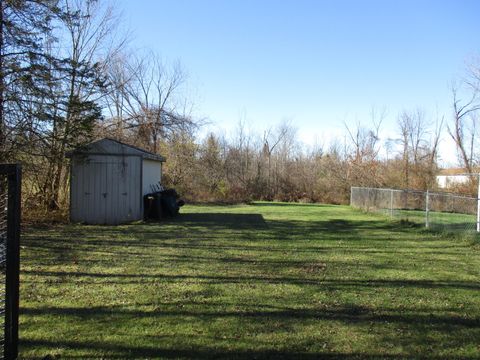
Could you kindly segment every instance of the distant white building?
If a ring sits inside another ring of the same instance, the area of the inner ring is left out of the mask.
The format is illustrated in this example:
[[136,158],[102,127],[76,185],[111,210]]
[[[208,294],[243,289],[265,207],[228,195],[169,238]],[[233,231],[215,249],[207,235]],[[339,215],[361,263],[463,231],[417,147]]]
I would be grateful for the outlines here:
[[436,177],[437,184],[439,188],[448,188],[457,185],[467,184],[471,177],[465,174],[469,171],[463,168],[450,168],[448,169],[442,169]]

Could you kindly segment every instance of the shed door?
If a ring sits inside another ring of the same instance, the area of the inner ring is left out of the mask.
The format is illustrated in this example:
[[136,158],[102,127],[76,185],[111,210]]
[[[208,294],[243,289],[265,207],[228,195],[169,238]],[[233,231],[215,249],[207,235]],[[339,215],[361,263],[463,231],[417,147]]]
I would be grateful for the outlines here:
[[95,160],[74,165],[72,176],[72,198],[71,217],[73,221],[84,222],[91,224],[116,224],[141,219],[141,203],[140,170],[141,159],[137,157],[109,157],[108,161],[101,161]]
[[104,164],[99,162],[76,162],[72,170],[71,187],[71,219],[75,222],[83,222],[91,224],[100,224],[105,223],[105,199],[103,196],[106,192],[105,169]]
[[106,215],[106,224],[115,224],[128,221],[137,220],[142,218],[141,209],[141,205],[140,168],[140,158],[130,158],[130,161],[111,163],[106,163],[106,171],[107,169],[106,179],[109,189],[106,199],[106,204],[107,208]]

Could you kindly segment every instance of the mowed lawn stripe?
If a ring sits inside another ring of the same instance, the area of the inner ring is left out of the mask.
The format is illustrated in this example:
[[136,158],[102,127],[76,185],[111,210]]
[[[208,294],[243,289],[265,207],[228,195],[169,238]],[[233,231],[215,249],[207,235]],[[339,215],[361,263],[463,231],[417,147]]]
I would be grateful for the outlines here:
[[22,239],[20,349],[22,358],[54,357],[65,358],[317,358],[480,358],[480,265],[479,248],[475,241],[404,226],[381,217],[362,213],[345,206],[259,202],[252,205],[222,206],[205,205],[185,206],[180,217],[159,223],[144,223],[112,227],[72,225],[25,229]]

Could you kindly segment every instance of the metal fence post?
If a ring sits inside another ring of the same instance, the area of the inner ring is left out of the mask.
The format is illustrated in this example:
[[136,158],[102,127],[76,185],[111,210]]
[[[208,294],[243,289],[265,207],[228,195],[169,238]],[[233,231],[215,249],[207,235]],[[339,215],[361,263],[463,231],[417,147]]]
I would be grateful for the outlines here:
[[390,189],[390,214],[392,220],[393,218],[393,189]]
[[476,231],[479,232],[480,232],[480,175],[479,173],[477,180],[478,185],[477,196],[477,222]]
[[18,325],[19,303],[19,287],[20,253],[20,227],[21,205],[21,165],[7,165],[8,197],[7,224],[7,239],[6,250],[7,260],[6,267],[5,308],[6,312],[4,334],[5,338],[4,347],[4,359],[16,359],[18,356]]
[[429,228],[429,191],[427,188],[426,195],[426,203],[425,208],[426,206],[425,217],[425,224],[426,228]]

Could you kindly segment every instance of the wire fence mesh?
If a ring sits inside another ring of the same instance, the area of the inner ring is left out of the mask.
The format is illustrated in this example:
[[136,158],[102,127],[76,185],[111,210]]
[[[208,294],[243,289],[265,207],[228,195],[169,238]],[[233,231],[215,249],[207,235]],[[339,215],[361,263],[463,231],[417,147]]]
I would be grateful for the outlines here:
[[381,213],[393,219],[406,221],[410,223],[420,224],[431,229],[456,232],[475,232],[477,229],[477,210],[478,198],[464,196],[448,193],[438,193],[427,191],[403,190],[357,187],[351,187],[351,206],[361,209],[368,212],[374,212]]
[[[6,288],[6,271],[7,249],[7,221],[8,199],[8,186],[7,177],[0,173],[0,329],[5,329],[5,320]],[[3,360],[4,356],[3,350],[5,343],[5,332],[1,331],[0,334],[0,345],[1,347],[0,356]]]

